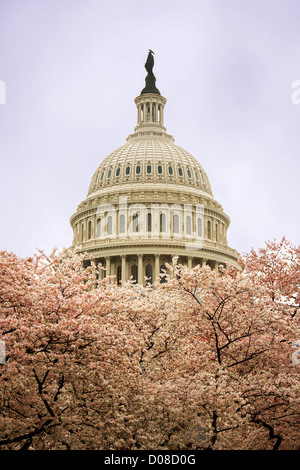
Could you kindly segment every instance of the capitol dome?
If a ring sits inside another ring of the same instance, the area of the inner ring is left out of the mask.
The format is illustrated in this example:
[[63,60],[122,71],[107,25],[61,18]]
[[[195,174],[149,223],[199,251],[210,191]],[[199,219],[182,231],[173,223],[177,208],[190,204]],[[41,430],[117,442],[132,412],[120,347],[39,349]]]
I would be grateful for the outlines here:
[[161,136],[153,135],[140,135],[130,136],[128,143],[118,148],[105,158],[103,162],[99,165],[92,178],[88,193],[89,196],[104,188],[115,188],[121,185],[144,184],[151,184],[155,183],[167,185],[178,185],[196,188],[213,197],[211,187],[207,176],[200,164],[190,153],[173,143],[170,137],[161,133]]
[[119,283],[131,278],[140,284],[147,282],[153,283],[165,268],[165,263],[170,263],[174,256],[178,256],[178,262],[190,266],[207,264],[217,269],[218,265],[235,264],[238,258],[238,253],[227,245],[227,232],[230,222],[221,205],[214,198],[209,180],[202,166],[190,153],[174,143],[173,135],[167,134],[164,124],[164,108],[166,100],[156,87],[156,81],[153,71],[153,52],[150,50],[145,67],[148,73],[146,77],[146,86],[134,101],[137,107],[137,125],[134,130],[126,139],[126,143],[109,154],[99,165],[93,175],[86,198],[78,207],[70,222],[73,229],[73,246],[82,252],[88,252],[96,262],[104,267],[107,275],[115,276],[115,281]]

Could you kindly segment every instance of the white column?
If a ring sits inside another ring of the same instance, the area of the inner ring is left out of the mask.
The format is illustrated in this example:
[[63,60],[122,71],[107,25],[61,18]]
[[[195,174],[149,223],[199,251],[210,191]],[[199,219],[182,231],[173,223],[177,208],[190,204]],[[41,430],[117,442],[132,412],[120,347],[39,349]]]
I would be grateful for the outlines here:
[[122,255],[121,258],[122,265],[121,270],[121,278],[123,284],[127,279],[126,261],[126,255]]
[[[116,276],[116,262],[115,261],[111,261],[110,265],[111,275],[112,276]],[[116,282],[116,277],[115,278],[110,281],[112,282]]]
[[142,285],[144,280],[143,269],[143,256],[142,254],[138,254],[138,284]]
[[94,239],[98,238],[97,237],[97,215],[95,215],[94,218]]
[[[104,270],[99,268],[99,279],[100,281],[104,279],[103,278],[105,277],[105,272]],[[97,265],[99,264],[99,260],[97,260]],[[104,267],[102,262],[101,261],[101,266]]]
[[105,258],[106,262],[106,264],[105,269],[106,267],[105,277],[110,276],[111,270],[111,263],[110,258],[109,256]]
[[160,257],[160,255],[159,254],[155,254],[155,259],[154,274],[153,281],[154,283],[159,275],[160,269],[159,267]]
[[88,240],[88,221],[86,218],[84,222],[85,226],[85,241]]

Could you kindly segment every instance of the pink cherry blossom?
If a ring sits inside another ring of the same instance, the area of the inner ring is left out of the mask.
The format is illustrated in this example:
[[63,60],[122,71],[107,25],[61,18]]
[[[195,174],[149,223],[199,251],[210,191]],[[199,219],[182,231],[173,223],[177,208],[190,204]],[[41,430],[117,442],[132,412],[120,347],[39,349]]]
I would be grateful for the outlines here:
[[153,288],[136,286],[130,281],[120,287],[106,279],[99,282],[95,264],[83,269],[83,260],[89,258],[67,250],[47,256],[42,252],[24,260],[11,253],[0,252],[0,340],[5,342],[5,361],[0,362],[0,449],[70,450],[120,450],[289,449],[300,449],[299,428],[299,365],[292,362],[293,342],[299,338],[299,250],[284,239],[280,242],[267,242],[266,247],[243,256],[237,268],[230,266],[217,272],[206,266],[190,269],[175,262],[167,268],[167,283],[157,283]]

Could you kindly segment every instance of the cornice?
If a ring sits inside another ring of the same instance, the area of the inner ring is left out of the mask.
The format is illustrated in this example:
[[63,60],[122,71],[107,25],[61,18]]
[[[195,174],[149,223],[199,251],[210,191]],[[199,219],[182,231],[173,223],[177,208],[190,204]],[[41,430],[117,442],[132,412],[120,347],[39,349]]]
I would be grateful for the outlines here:
[[[192,249],[193,241],[187,241],[180,243],[159,240],[155,243],[156,240],[151,240],[152,243],[146,243],[145,241],[141,241],[138,243],[132,241],[130,242],[126,242],[118,239],[115,243],[100,245],[84,244],[78,251],[82,253],[86,252],[93,253],[101,253],[110,252],[112,256],[120,256],[119,252],[123,250],[127,250],[127,254],[130,249],[134,250],[134,253],[137,253],[137,250],[150,248],[155,250],[154,254],[163,251],[164,255],[166,250],[177,252],[180,251],[180,256],[192,256],[193,258],[198,257],[212,256],[217,255],[231,259],[236,262],[240,254],[235,250],[227,246],[216,245],[215,247],[209,246],[205,242],[201,248]],[[148,252],[143,254],[149,254]]]

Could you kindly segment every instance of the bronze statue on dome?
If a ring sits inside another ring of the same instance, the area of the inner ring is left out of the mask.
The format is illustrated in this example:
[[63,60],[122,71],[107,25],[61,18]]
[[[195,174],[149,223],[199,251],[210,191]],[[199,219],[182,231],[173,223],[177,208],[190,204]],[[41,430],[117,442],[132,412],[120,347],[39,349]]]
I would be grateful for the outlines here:
[[153,69],[154,63],[154,56],[153,58],[154,53],[150,48],[149,51],[146,63],[145,62],[145,67],[147,71],[147,72],[151,74]]
[[147,74],[145,81],[145,87],[142,91],[141,94],[152,93],[156,94],[160,94],[159,90],[156,87],[156,78],[154,74],[153,75],[154,60],[154,56],[153,58],[154,53],[150,48],[149,51],[146,63],[145,62],[145,67],[148,73]]

